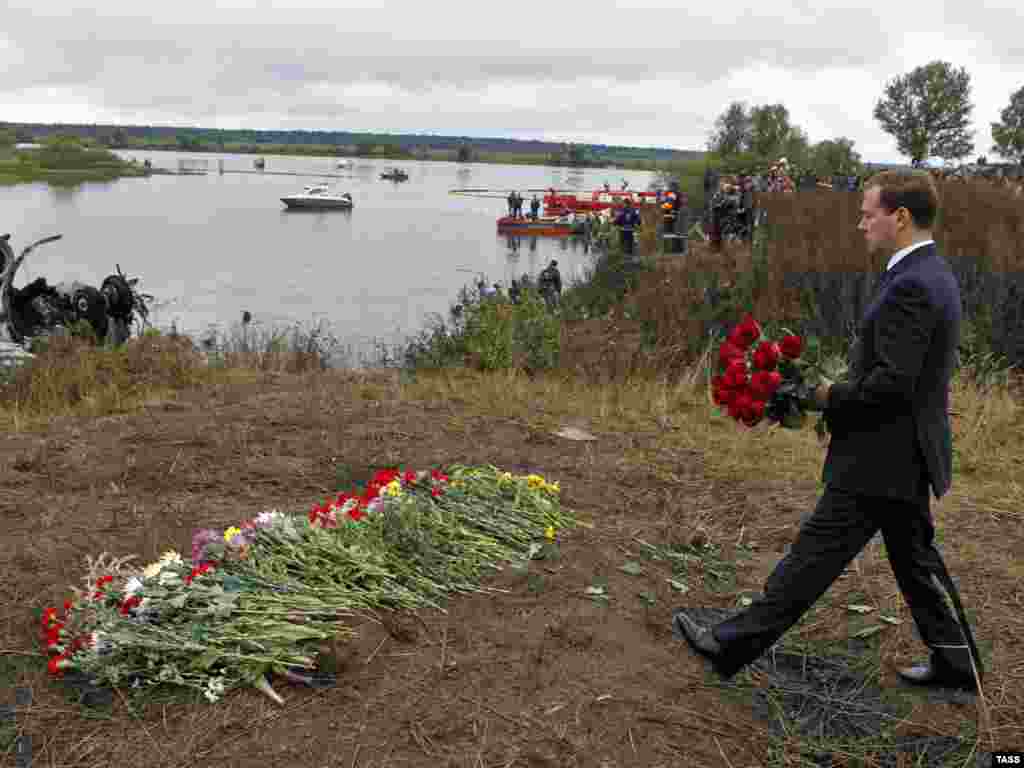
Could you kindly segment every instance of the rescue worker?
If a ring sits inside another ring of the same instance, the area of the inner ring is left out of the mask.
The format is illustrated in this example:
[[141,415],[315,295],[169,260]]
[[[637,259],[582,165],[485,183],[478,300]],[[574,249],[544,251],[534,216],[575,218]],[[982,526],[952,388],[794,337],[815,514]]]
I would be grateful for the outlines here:
[[531,213],[531,218],[536,221],[538,218],[540,206],[541,204],[539,199],[536,194],[534,194],[531,201],[530,205]]
[[620,228],[622,245],[624,253],[628,255],[632,255],[634,251],[635,235],[635,230],[641,226],[641,219],[639,214],[633,207],[631,202],[627,200],[622,210],[616,218],[614,224]]
[[552,260],[548,266],[540,274],[538,280],[538,287],[543,298],[550,309],[558,305],[562,288],[562,283],[557,260]]
[[514,191],[511,191],[507,199],[509,215],[511,217],[515,217],[515,209],[516,195]]
[[514,278],[511,281],[509,292],[509,296],[513,304],[519,304],[521,291],[518,279]]

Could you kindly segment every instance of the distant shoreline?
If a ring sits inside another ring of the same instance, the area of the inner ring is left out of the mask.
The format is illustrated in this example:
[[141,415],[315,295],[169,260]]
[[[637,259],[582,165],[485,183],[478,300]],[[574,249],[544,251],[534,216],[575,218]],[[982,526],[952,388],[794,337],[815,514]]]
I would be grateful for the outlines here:
[[179,145],[140,144],[110,146],[109,150],[121,152],[139,152],[154,151],[184,153],[266,155],[318,157],[336,160],[367,160],[447,162],[462,164],[533,165],[585,170],[616,170],[655,171],[664,169],[668,164],[644,160],[599,164],[584,163],[580,164],[558,161],[533,153],[477,152],[470,160],[462,161],[458,160],[455,152],[435,151],[415,154],[401,151],[364,153],[342,152],[339,148],[328,145],[318,145],[295,147],[287,145],[256,145],[213,147],[183,147]]

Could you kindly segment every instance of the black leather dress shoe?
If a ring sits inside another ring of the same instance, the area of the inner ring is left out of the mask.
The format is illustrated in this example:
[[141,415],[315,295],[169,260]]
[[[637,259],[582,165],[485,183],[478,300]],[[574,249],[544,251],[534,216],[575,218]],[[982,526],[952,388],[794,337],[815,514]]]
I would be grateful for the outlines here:
[[710,660],[716,672],[723,678],[731,678],[735,672],[730,672],[725,668],[723,650],[720,644],[715,638],[711,630],[698,624],[687,614],[686,609],[679,609],[673,612],[672,622],[673,632],[677,637],[685,640],[695,652]]
[[916,685],[964,690],[977,693],[977,687],[973,674],[969,674],[938,664],[933,661],[916,663],[912,666],[898,669],[898,673],[903,680]]

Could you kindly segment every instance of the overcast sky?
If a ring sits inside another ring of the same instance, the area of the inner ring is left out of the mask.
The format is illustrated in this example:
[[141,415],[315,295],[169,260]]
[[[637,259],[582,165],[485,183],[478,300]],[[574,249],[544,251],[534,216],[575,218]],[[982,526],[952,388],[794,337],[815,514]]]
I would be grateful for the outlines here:
[[341,0],[163,0],[5,0],[0,17],[0,114],[5,121],[182,125],[223,128],[341,130],[502,137],[704,150],[714,119],[735,99],[752,105],[782,102],[813,142],[847,135],[868,162],[902,162],[894,139],[881,131],[871,114],[887,80],[938,58],[966,68],[972,77],[974,156],[991,153],[990,125],[1024,81],[1024,47],[1018,1],[900,3],[869,0],[866,6],[849,7],[827,0],[728,0],[689,10],[678,0],[649,0],[641,8],[597,0],[587,2],[475,1]]

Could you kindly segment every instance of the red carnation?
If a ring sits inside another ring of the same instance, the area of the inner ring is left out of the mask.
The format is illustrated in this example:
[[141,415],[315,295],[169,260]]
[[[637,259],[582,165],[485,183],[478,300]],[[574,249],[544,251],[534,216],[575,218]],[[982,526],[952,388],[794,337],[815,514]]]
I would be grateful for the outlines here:
[[800,336],[792,335],[787,335],[782,340],[780,345],[782,355],[790,359],[795,359],[800,356],[802,349],[802,340]]
[[753,360],[754,366],[763,371],[768,371],[772,370],[776,367],[781,351],[779,345],[773,342],[765,341],[758,346],[753,356]]
[[416,476],[415,472],[411,471],[406,471],[403,476],[402,480],[404,484],[411,485],[416,483]]
[[126,616],[130,614],[131,609],[136,607],[141,603],[141,599],[138,595],[133,595],[124,600],[121,604],[119,608],[121,614]]
[[59,676],[64,668],[70,666],[70,663],[64,654],[60,654],[50,659],[48,663],[48,670],[51,675]]

